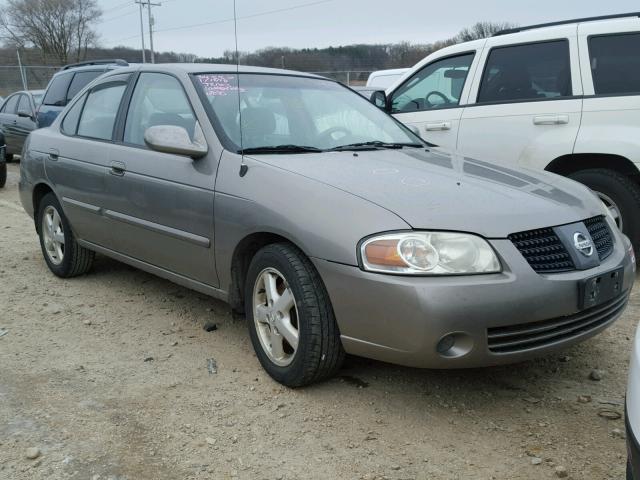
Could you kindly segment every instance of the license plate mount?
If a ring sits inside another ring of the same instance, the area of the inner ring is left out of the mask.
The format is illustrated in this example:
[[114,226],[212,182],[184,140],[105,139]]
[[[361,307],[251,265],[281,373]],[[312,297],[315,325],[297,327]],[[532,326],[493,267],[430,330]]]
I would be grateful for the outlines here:
[[579,286],[580,294],[579,306],[580,310],[588,309],[606,302],[616,297],[622,292],[624,273],[624,268],[619,268],[589,278],[581,281]]

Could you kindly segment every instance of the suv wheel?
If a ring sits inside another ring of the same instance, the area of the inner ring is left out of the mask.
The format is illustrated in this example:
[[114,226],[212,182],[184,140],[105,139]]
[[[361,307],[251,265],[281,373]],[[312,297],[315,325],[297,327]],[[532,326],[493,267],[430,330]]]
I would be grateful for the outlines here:
[[68,278],[84,274],[91,268],[95,253],[78,245],[69,224],[57,199],[53,194],[49,193],[42,198],[38,209],[37,220],[38,231],[42,252],[49,269],[56,275],[63,278]]
[[626,176],[613,170],[605,169],[588,169],[571,174],[569,177],[587,186],[597,194],[608,208],[620,228],[630,239],[636,252],[640,252],[640,207],[640,186]]
[[289,387],[303,386],[332,376],[340,368],[345,355],[330,301],[322,280],[312,264],[302,252],[290,244],[280,243],[266,246],[256,253],[249,267],[245,290],[245,308],[252,343],[261,364],[273,379]]

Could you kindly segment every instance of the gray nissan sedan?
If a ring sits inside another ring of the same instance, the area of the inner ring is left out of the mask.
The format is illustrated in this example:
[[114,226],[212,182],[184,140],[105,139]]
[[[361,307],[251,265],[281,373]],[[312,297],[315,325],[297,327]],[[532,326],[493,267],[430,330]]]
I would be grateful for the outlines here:
[[21,168],[20,194],[25,210],[34,217],[45,261],[55,275],[66,278],[87,273],[97,252],[230,303],[233,309],[246,314],[251,340],[261,364],[277,382],[298,387],[331,376],[340,368],[345,352],[409,366],[441,368],[477,367],[519,361],[583,341],[611,325],[625,309],[634,279],[635,260],[628,239],[618,231],[599,199],[582,185],[555,175],[509,168],[432,150],[413,133],[353,91],[333,81],[303,73],[227,65],[138,65],[109,72],[82,90],[49,128],[34,131],[26,142]]

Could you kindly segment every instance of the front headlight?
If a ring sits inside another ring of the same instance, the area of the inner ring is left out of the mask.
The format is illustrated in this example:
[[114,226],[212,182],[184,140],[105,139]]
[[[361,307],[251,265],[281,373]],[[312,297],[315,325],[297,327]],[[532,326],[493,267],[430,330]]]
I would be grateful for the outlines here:
[[360,256],[365,270],[375,272],[421,275],[436,275],[496,273],[501,271],[501,265],[494,251],[487,241],[475,235],[463,233],[441,232],[404,232],[400,233],[384,234],[366,239],[360,246]]

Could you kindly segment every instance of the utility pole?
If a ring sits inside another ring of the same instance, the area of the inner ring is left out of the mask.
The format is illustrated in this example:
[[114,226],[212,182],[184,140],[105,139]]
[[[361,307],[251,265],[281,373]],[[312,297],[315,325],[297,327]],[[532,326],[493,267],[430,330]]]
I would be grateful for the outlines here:
[[[153,41],[153,31],[154,21],[151,9],[152,6],[161,6],[161,3],[152,3],[151,0],[135,0],[135,3],[141,4],[140,5],[141,10],[142,6],[146,6],[148,9],[149,37],[150,35],[150,51],[151,63],[155,63],[155,55]],[[141,14],[142,17],[142,10]]]
[[143,18],[143,7],[142,2],[136,2],[139,4],[140,14],[140,24],[141,32],[142,54],[142,63],[146,63],[145,41],[144,35]]
[[21,60],[19,49],[16,49],[17,56],[19,67],[22,82],[24,90],[28,90],[27,85],[26,77],[25,73]]

